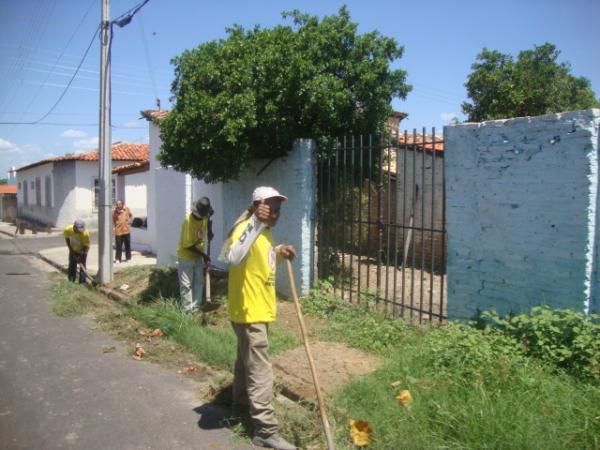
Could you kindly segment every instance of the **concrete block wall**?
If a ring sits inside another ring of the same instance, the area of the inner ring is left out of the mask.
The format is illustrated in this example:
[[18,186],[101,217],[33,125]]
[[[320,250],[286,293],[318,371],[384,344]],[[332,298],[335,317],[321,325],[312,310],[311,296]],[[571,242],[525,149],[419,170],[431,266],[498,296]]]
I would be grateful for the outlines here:
[[[280,218],[273,230],[275,244],[289,243],[293,245],[299,254],[293,265],[299,295],[306,295],[312,284],[314,251],[313,244],[313,227],[315,211],[314,144],[312,140],[305,139],[296,141],[293,149],[287,157],[277,159],[259,174],[268,161],[256,161],[241,175],[238,181],[228,183],[223,185],[224,236],[226,236],[231,226],[242,211],[250,205],[252,192],[258,186],[265,185],[272,186],[288,197],[288,201],[283,203]],[[277,272],[277,291],[286,296],[291,296],[286,265],[279,265]]]
[[470,318],[479,310],[495,308],[501,313],[523,311],[542,303],[555,307],[570,308],[588,312],[598,311],[595,291],[599,283],[597,250],[599,235],[596,228],[598,221],[598,129],[600,121],[600,109],[445,127],[446,203],[448,238],[448,317],[461,319]]

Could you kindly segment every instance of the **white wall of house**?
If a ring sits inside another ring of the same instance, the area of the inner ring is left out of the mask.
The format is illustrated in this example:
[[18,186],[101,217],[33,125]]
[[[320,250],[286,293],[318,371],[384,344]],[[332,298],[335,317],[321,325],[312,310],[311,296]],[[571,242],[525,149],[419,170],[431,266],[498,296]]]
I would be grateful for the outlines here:
[[146,217],[147,213],[147,191],[148,171],[124,175],[124,195],[123,200],[131,211],[134,217]]
[[[53,163],[47,163],[17,172],[18,190],[17,195],[18,209],[19,217],[40,222],[53,224],[56,216],[57,210],[60,206],[54,207],[53,188],[54,180],[52,179],[53,167]],[[25,182],[27,185],[27,203],[25,203]],[[47,184],[47,177],[50,177],[50,185]]]
[[453,318],[469,318],[479,310],[495,308],[501,313],[518,312],[542,303],[552,306],[599,313],[600,306],[597,292],[600,285],[598,245],[600,234],[598,230],[598,165],[600,109],[566,113],[445,127],[445,147],[448,243],[448,317]]

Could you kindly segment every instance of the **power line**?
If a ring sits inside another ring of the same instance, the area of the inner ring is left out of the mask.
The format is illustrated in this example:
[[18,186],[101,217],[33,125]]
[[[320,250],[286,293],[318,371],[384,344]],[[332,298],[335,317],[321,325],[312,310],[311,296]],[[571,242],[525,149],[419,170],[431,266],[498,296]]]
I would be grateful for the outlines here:
[[47,113],[39,119],[35,121],[31,122],[0,122],[0,124],[17,125],[34,125],[39,123],[43,121],[46,117],[52,113],[52,112],[60,102],[69,89],[71,85],[86,57],[93,44],[94,40],[100,29],[100,26],[98,26],[95,31],[85,52],[82,57],[80,62],[75,72],[67,84],[65,88],[57,100]]
[[34,96],[26,107],[24,113],[19,119],[20,122],[23,118],[23,115],[27,112],[31,106],[38,97],[40,93],[54,69],[62,57],[64,53],[69,46],[85,20],[90,12],[92,7],[96,2],[96,0],[92,0],[88,8],[72,34],[68,40],[65,46],[60,54],[56,60],[52,68],[47,74],[43,82],[39,87],[36,92]]

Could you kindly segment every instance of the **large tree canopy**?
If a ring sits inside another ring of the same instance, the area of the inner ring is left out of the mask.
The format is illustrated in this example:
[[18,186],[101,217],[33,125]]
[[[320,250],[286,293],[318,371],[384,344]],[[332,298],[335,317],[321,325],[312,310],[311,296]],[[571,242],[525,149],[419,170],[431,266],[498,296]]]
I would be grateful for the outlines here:
[[516,61],[509,55],[485,48],[477,57],[477,61],[472,66],[473,70],[465,84],[470,102],[463,102],[462,109],[470,121],[480,121],[503,118],[539,115],[550,113],[589,108],[598,104],[588,79],[571,75],[570,64],[556,62],[560,53],[553,44],[546,43],[531,50],[520,51]]
[[240,25],[227,29],[227,38],[202,44],[174,58],[175,76],[172,86],[174,105],[169,115],[161,121],[162,148],[158,158],[164,163],[210,182],[225,181],[237,177],[253,158],[273,158],[285,155],[292,147],[294,139],[335,137],[348,133],[375,133],[380,131],[391,112],[391,101],[394,97],[405,98],[411,87],[406,84],[406,71],[390,70],[390,63],[402,56],[403,48],[392,38],[385,37],[376,31],[359,35],[356,23],[351,22],[347,9],[343,6],[338,14],[321,19],[294,11],[283,14],[284,18],[292,18],[292,26],[277,26],[271,29],[244,30]]

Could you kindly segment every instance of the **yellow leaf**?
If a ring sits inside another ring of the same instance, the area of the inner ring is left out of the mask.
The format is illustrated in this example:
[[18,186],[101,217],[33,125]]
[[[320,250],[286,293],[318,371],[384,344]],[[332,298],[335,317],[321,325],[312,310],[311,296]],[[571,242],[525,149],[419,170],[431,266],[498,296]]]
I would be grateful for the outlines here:
[[371,429],[369,424],[367,421],[363,421],[350,419],[350,432],[354,445],[361,447],[369,445],[371,441]]
[[396,398],[400,403],[403,406],[407,407],[411,405],[412,403],[412,396],[409,390],[402,390],[396,397]]

